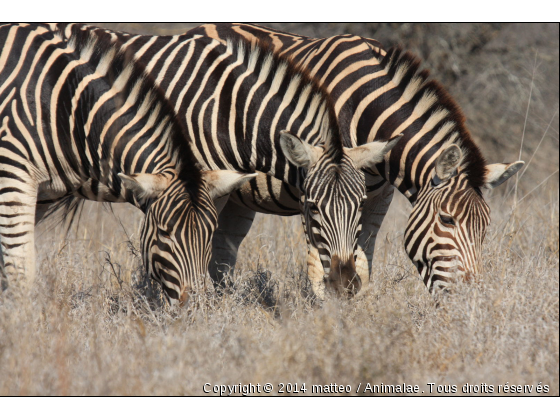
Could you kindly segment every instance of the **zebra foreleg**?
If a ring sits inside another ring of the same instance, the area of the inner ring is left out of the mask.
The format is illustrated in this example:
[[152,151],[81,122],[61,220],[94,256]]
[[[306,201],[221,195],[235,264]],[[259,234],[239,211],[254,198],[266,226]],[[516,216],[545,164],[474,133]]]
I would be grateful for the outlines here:
[[362,215],[362,230],[358,239],[358,246],[356,254],[356,270],[362,281],[362,286],[361,291],[365,290],[369,285],[370,281],[374,281],[371,277],[374,251],[377,235],[386,214],[392,201],[394,189],[389,183],[385,183],[384,186],[372,193],[368,194],[368,197],[364,205],[364,209]]
[[236,261],[238,252],[238,248],[250,229],[256,212],[233,203],[231,198],[225,205],[219,216],[218,223],[218,227],[214,234],[212,244],[212,255],[209,267],[209,273],[212,279],[215,289],[220,293],[225,287],[225,276],[234,268]]
[[7,289],[7,285],[8,286],[6,277],[4,273],[4,267],[3,254],[4,253],[0,252],[0,293]]
[[36,191],[34,193],[24,192],[25,186],[11,179],[0,179],[0,245],[2,256],[1,267],[2,275],[8,285],[17,282],[26,286],[32,282],[35,276],[35,259],[34,236],[35,231]]

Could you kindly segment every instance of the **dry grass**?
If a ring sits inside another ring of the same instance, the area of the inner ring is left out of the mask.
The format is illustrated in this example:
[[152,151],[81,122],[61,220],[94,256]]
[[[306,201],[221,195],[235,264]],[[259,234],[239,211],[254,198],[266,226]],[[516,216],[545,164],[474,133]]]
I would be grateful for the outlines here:
[[[476,92],[491,91],[496,102],[512,105],[512,110],[499,110],[505,121],[491,117],[495,104],[482,99],[469,108],[469,96],[456,98],[465,106],[475,137],[480,138],[485,153],[493,161],[514,160],[518,154],[508,150],[520,144],[531,79],[535,82],[534,98],[544,103],[531,106],[524,141],[523,159],[536,155],[526,175],[522,177],[514,211],[513,180],[488,197],[492,210],[492,223],[485,245],[483,275],[484,286],[464,286],[436,307],[403,250],[402,237],[410,207],[401,195],[395,198],[378,239],[375,260],[375,284],[355,300],[332,299],[319,306],[312,301],[304,274],[305,244],[299,219],[259,215],[241,250],[232,292],[219,299],[211,292],[196,297],[191,306],[174,311],[149,305],[141,288],[144,279],[140,260],[134,252],[141,213],[127,205],[115,206],[116,217],[94,204],[88,204],[82,224],[65,238],[59,229],[38,235],[38,277],[33,285],[15,285],[0,295],[0,395],[134,395],[203,394],[203,384],[273,384],[277,393],[279,383],[305,383],[310,396],[313,385],[336,383],[351,386],[353,395],[358,385],[411,383],[429,395],[429,383],[457,386],[459,396],[463,384],[516,385],[549,385],[548,395],[559,395],[559,212],[558,167],[558,86],[551,88],[553,99],[544,100],[541,79],[532,77],[533,59],[520,58],[530,71],[525,79],[509,77],[518,70],[507,68],[505,80],[462,66],[470,60],[463,58],[460,68],[485,76]],[[488,139],[484,130],[502,134],[501,128],[513,130],[513,135]],[[483,46],[479,61],[482,66],[495,51]],[[484,39],[495,35],[484,27]],[[137,27],[125,30],[154,32]],[[183,28],[166,28],[181,33]],[[495,141],[499,148],[486,146]],[[552,62],[559,58],[557,48]]]
[[[93,204],[84,216],[85,222],[66,239],[50,231],[39,237],[39,276],[32,288],[10,288],[0,298],[0,395],[132,395],[203,394],[203,384],[274,383],[276,393],[278,383],[305,383],[311,396],[311,385],[335,383],[351,386],[354,391],[359,384],[417,384],[428,395],[430,383],[452,385],[479,384],[549,385],[549,394],[558,395],[559,313],[558,306],[558,189],[555,183],[530,200],[523,200],[512,215],[510,202],[499,196],[490,199],[494,218],[485,248],[484,287],[466,285],[436,308],[404,252],[401,239],[409,206],[401,196],[396,198],[379,238],[376,258],[375,285],[356,300],[331,299],[319,307],[307,296],[308,288],[302,275],[305,244],[298,218],[259,217],[243,247],[232,293],[218,299],[213,293],[197,296],[191,306],[177,310],[151,308],[136,287],[142,278],[139,260],[130,249],[127,236],[115,217]],[[123,227],[133,233],[141,215],[130,217],[131,208],[120,206],[115,209],[129,223]],[[93,229],[100,213],[103,230]]]

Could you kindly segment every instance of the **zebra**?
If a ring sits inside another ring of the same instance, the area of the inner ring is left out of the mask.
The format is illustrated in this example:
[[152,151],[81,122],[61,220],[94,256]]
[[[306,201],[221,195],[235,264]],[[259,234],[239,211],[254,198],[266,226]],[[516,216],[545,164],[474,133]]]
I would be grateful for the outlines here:
[[110,34],[91,31],[80,25],[21,25],[0,25],[0,273],[10,285],[17,281],[24,285],[30,285],[35,276],[34,232],[36,223],[62,210],[71,218],[80,202],[85,199],[108,202],[128,202],[145,212],[141,234],[142,257],[146,270],[153,279],[161,283],[165,296],[170,303],[185,302],[191,290],[202,288],[210,257],[212,236],[217,224],[217,206],[225,204],[223,197],[256,175],[229,171],[201,171],[191,149],[185,129],[174,116],[173,110],[134,58],[120,52],[118,42]]
[[[270,190],[286,185],[281,196],[270,195],[266,197],[253,196],[246,202],[260,211],[289,215],[302,213],[309,251],[316,257],[309,271],[315,293],[322,298],[328,289],[344,295],[353,295],[361,288],[361,280],[355,265],[356,242],[361,228],[359,221],[365,193],[365,178],[361,169],[382,161],[385,155],[398,141],[398,135],[362,146],[345,149],[338,124],[330,98],[318,84],[289,60],[280,59],[269,45],[257,42],[248,43],[241,40],[226,44],[205,36],[194,39],[195,35],[145,36],[107,31],[122,43],[121,51],[141,62],[159,89],[163,92],[180,120],[187,128],[195,157],[205,169],[227,169],[261,174],[252,183],[266,182]],[[224,289],[227,268],[234,265],[239,244],[235,236],[222,235],[213,242],[210,273],[218,290]],[[235,215],[239,206],[227,204],[223,211],[223,232],[229,231],[229,215]],[[232,219],[248,231],[255,212],[248,216]]]
[[[394,189],[399,190],[413,206],[404,236],[405,249],[431,293],[451,287],[454,282],[475,279],[479,271],[481,248],[490,217],[481,191],[496,188],[521,169],[523,161],[501,164],[488,164],[472,139],[464,123],[465,119],[459,107],[439,83],[429,78],[429,71],[420,69],[420,59],[398,47],[385,51],[379,41],[352,35],[345,35],[316,39],[249,24],[206,24],[187,32],[212,37],[224,43],[240,40],[268,42],[279,56],[293,61],[306,71],[331,97],[346,147],[355,147],[402,133],[402,138],[382,163],[365,169],[367,193],[361,220],[362,227],[359,239],[356,266],[364,285],[369,279],[377,233],[392,201]],[[287,186],[279,186],[258,178],[231,196],[225,208],[235,208],[235,212],[220,213],[220,229],[216,232],[215,239],[237,238],[233,243],[238,246],[251,223],[237,223],[252,218],[255,210],[262,211],[251,197],[274,197],[276,208],[266,208],[268,212],[281,214],[298,209],[286,196]],[[317,256],[309,252],[308,265],[312,266]]]

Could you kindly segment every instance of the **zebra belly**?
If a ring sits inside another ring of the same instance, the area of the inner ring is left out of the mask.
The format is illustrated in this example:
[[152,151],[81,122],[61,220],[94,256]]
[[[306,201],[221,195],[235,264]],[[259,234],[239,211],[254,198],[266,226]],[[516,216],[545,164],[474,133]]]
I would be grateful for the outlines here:
[[78,189],[73,192],[73,195],[77,197],[94,201],[109,202],[125,202],[126,200],[124,196],[115,194],[113,190],[106,185],[100,184],[94,180],[88,179],[86,182],[82,183]]
[[272,214],[284,216],[290,216],[300,214],[299,199],[299,191],[295,188],[277,179],[258,172],[258,176],[253,180],[245,184],[238,190],[232,194],[230,199],[236,204],[246,207],[254,211],[267,214]]
[[91,179],[74,184],[72,191],[67,189],[62,182],[56,182],[56,180],[43,182],[40,184],[37,197],[39,202],[53,202],[63,198],[69,195],[73,195],[78,198],[95,201],[110,202],[124,202],[126,201],[125,197],[117,195],[108,187],[106,185],[100,184]]

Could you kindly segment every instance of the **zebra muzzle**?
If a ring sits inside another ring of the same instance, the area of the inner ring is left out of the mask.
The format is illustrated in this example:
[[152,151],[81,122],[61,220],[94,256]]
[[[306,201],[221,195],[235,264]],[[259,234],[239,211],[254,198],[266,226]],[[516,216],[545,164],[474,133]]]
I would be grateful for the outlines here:
[[361,279],[356,270],[355,260],[351,258],[344,262],[341,261],[339,257],[336,255],[332,257],[330,271],[326,279],[326,284],[327,288],[339,295],[349,297],[349,298],[354,296],[361,290],[362,283]]

